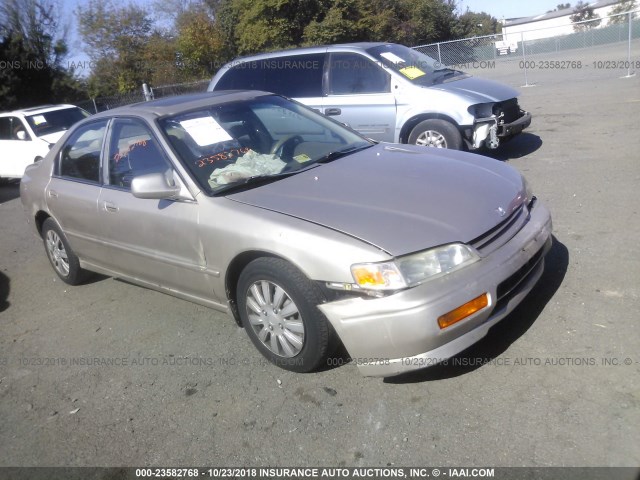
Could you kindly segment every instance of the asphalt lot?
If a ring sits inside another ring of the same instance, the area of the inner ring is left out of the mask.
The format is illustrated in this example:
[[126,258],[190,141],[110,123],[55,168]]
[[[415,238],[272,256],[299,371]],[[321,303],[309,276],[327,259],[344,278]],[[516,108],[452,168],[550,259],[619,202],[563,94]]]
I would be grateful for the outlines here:
[[[640,466],[640,368],[638,312],[640,308],[640,220],[636,189],[640,179],[640,76],[620,80],[624,72],[598,72],[597,79],[582,72],[539,72],[536,87],[522,89],[520,104],[535,116],[528,131],[491,155],[524,171],[539,198],[549,206],[554,217],[555,241],[543,278],[530,297],[481,342],[448,364],[390,380],[363,378],[352,364],[310,374],[291,374],[264,362],[243,331],[223,314],[104,276],[76,288],[60,283],[48,263],[40,240],[26,223],[15,184],[0,187],[0,466],[419,466]],[[504,82],[520,87],[521,75],[504,74]]]

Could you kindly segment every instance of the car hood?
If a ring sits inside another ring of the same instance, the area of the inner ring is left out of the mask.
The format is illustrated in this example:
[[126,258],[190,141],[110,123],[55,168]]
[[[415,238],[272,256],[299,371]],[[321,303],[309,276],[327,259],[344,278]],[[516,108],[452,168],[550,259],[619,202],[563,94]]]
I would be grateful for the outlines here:
[[495,81],[470,76],[459,79],[453,78],[449,81],[429,87],[436,89],[449,92],[466,97],[473,103],[485,103],[503,101],[519,96],[518,91],[513,88]]
[[62,131],[55,132],[48,134],[40,136],[38,137],[41,139],[49,143],[50,144],[55,144],[66,132],[66,130],[60,130]]
[[380,144],[370,148],[269,184],[226,196],[232,200],[277,212],[321,225],[360,239],[396,256],[451,242],[469,242],[495,226],[503,219],[500,214],[509,214],[522,204],[525,195],[522,177],[516,170],[496,160],[467,153],[404,145]]

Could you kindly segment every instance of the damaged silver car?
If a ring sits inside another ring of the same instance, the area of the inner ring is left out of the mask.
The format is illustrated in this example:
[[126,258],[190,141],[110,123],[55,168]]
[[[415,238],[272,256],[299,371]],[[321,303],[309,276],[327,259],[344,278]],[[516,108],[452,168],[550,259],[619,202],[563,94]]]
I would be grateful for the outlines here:
[[457,150],[465,147],[472,150],[484,147],[493,149],[518,134],[531,123],[531,114],[521,109],[518,103],[518,92],[512,88],[494,81],[479,78],[446,66],[418,51],[398,44],[378,43],[355,43],[286,50],[236,59],[221,68],[211,81],[209,90],[253,89],[277,93],[297,100],[349,126],[364,135],[375,140]]
[[259,351],[274,364],[296,372],[309,372],[330,363],[334,345],[341,341],[363,375],[389,376],[435,364],[471,346],[518,305],[540,278],[551,242],[551,214],[534,196],[520,173],[499,161],[467,153],[374,142],[332,120],[281,96],[255,92],[209,93],[164,99],[102,112],[72,127],[42,161],[27,168],[21,184],[21,197],[28,217],[43,240],[44,248],[57,275],[68,284],[79,284],[90,270],[110,275],[229,313],[243,327]]

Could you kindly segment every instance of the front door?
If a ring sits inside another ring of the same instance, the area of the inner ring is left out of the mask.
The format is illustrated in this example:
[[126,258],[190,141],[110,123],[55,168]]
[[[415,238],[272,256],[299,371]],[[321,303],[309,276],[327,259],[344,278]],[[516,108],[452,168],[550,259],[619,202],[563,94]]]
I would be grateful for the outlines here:
[[109,262],[115,270],[148,283],[182,293],[214,300],[212,287],[198,231],[198,203],[192,199],[171,200],[139,199],[130,192],[131,180],[136,176],[151,173],[163,172],[168,175],[174,175],[171,164],[151,130],[142,120],[120,118],[113,121],[107,153],[106,181],[98,202],[98,211],[103,227],[104,240],[109,251]]

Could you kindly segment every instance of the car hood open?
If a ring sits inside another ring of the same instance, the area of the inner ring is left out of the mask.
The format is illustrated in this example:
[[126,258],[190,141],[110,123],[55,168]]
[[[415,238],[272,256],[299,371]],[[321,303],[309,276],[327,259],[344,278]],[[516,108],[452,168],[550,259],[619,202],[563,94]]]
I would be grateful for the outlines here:
[[492,228],[523,203],[525,195],[522,177],[516,170],[499,161],[476,155],[459,152],[404,145],[379,144],[373,147],[269,184],[226,196],[231,200],[270,210],[318,224],[345,233],[378,247],[395,256],[453,242],[469,242]]

